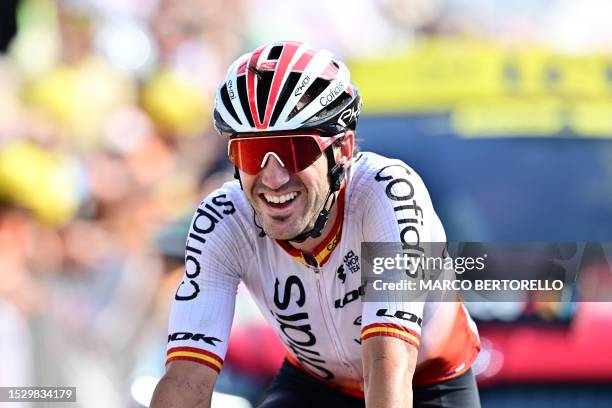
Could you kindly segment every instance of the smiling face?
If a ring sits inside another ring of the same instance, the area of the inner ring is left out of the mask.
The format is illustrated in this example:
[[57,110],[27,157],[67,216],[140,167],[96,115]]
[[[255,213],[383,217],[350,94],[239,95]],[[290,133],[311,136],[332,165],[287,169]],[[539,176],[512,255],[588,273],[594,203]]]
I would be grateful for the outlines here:
[[[328,167],[327,156],[323,152],[316,161],[301,171],[294,173],[287,170],[278,159],[277,154],[268,154],[264,155],[263,169],[253,176],[241,170],[240,175],[244,193],[257,214],[263,228],[267,235],[274,239],[289,240],[305,231],[312,229],[316,220],[324,206],[329,190]],[[342,140],[338,140],[339,146],[330,146],[334,153],[335,162],[347,170],[351,164],[354,146],[354,134],[353,130],[347,130]],[[335,222],[335,212],[332,207],[326,229]],[[316,243],[319,238],[311,238],[304,242]],[[323,229],[323,237],[327,230]]]
[[274,156],[270,154],[262,171],[255,175],[250,175],[241,171],[240,174],[245,194],[256,212],[266,234],[274,239],[288,240],[308,229],[312,228],[317,217],[324,204],[329,188],[327,173],[327,159],[323,154],[311,166],[296,174],[287,171]]

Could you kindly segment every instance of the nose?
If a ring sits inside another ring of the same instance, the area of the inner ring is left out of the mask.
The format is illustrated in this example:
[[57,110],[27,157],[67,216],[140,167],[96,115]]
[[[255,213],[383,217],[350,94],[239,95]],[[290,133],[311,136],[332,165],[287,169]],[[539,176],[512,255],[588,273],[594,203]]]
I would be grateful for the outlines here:
[[261,178],[261,183],[271,190],[276,190],[280,188],[284,185],[289,182],[291,177],[289,173],[280,163],[277,158],[272,155],[267,157],[265,165],[260,174]]

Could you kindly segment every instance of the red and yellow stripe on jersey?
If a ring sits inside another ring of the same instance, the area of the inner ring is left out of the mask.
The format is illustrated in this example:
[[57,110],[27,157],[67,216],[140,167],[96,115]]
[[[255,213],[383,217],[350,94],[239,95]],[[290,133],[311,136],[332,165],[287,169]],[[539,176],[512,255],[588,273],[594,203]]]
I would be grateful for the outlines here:
[[412,345],[418,349],[420,345],[420,335],[414,331],[400,325],[388,323],[373,323],[362,328],[361,335],[362,341],[375,336],[386,336],[398,338]]
[[182,360],[187,361],[191,361],[205,365],[213,369],[218,373],[221,371],[223,360],[218,356],[208,351],[192,347],[176,347],[168,350],[167,353],[166,365],[173,361]]

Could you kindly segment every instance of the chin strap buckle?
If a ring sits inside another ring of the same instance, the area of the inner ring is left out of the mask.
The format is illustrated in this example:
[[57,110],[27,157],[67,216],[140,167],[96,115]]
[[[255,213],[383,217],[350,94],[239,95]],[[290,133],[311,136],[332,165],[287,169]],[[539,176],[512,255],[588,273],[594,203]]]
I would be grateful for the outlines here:
[[329,211],[328,209],[324,209],[320,212],[319,216],[316,221],[314,226],[309,235],[313,238],[317,238],[321,236],[321,232],[328,220],[329,216]]

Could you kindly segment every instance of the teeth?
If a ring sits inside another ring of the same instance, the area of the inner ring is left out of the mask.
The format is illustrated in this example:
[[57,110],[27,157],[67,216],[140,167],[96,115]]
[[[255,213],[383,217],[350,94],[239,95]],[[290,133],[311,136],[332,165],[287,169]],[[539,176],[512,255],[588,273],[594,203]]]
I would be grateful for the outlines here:
[[274,203],[284,203],[288,201],[292,200],[297,196],[297,192],[293,192],[280,196],[275,196],[267,194],[264,194],[265,199],[269,202]]

